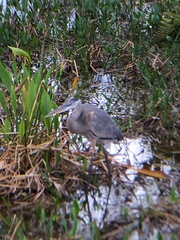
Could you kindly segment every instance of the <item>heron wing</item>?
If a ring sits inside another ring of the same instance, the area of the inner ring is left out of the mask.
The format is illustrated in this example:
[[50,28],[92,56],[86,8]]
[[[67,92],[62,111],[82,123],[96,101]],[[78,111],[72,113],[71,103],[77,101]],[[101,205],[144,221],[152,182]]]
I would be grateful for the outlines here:
[[119,129],[114,121],[107,113],[100,109],[95,107],[90,108],[92,109],[88,109],[91,111],[86,111],[85,117],[85,121],[88,127],[90,132],[92,133],[92,135],[98,139],[107,139],[122,140],[123,138],[121,133]]

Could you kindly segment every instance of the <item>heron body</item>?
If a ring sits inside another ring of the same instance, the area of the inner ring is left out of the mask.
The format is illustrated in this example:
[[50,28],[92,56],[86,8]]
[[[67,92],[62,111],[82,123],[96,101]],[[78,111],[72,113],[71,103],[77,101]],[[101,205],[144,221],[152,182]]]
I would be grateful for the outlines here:
[[47,117],[73,109],[74,110],[70,115],[67,120],[67,127],[70,132],[76,134],[80,134],[84,136],[90,141],[92,145],[93,153],[97,152],[95,147],[97,143],[103,145],[103,141],[107,140],[115,142],[117,142],[123,139],[123,137],[120,131],[115,122],[106,112],[101,109],[100,109],[94,105],[88,104],[82,104],[82,103],[79,99],[75,98],[71,98],[66,100],[66,101],[62,106],[55,110],[49,113],[46,117]]

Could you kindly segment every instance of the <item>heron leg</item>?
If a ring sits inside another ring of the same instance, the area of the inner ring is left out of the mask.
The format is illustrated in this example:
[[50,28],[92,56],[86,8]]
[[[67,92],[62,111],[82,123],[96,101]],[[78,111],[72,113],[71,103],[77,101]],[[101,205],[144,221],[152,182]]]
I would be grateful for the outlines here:
[[90,159],[90,164],[88,168],[88,189],[89,187],[89,183],[91,182],[92,174],[92,168],[93,160],[95,159],[96,151],[96,142],[97,142],[96,138],[89,137],[91,138],[87,137],[90,142],[91,142],[92,150],[92,155]]
[[107,150],[106,152],[103,148],[103,151],[104,153],[107,166],[109,179],[111,183],[112,178],[110,166],[108,157]]
[[91,142],[92,148],[92,159],[94,157],[97,152],[96,147],[97,139],[96,138],[92,138],[90,142]]
[[93,161],[95,157],[95,155],[93,152],[92,155],[90,159],[90,163],[88,169],[88,186],[91,181],[92,179],[92,173]]

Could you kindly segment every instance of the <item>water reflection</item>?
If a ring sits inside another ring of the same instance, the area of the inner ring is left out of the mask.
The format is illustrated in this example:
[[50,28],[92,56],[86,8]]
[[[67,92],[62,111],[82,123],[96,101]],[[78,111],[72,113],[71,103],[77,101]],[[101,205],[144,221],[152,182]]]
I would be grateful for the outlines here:
[[[103,232],[103,231],[108,232],[109,227],[111,232],[112,230],[111,226],[115,227],[118,224],[123,224],[128,222],[129,217],[134,220],[139,218],[141,213],[142,207],[145,208],[152,205],[157,204],[160,195],[160,191],[156,182],[149,178],[145,186],[137,182],[135,184],[123,183],[115,183],[110,186],[112,187],[101,186],[96,190],[89,191],[87,197],[83,190],[78,190],[74,196],[78,201],[79,206],[81,206],[81,209],[79,213],[79,218],[78,233],[86,239],[90,239],[91,233],[90,224],[89,226],[90,218],[89,214],[91,214],[91,221],[95,222],[99,229]],[[138,232],[135,234],[139,234]]]
[[[135,139],[124,138],[126,139],[122,141],[118,144],[111,142],[113,141],[108,141],[104,142],[104,147],[108,153],[112,161],[110,162],[113,164],[121,166],[123,164],[124,164],[135,167],[136,168],[143,168],[143,163],[148,163],[153,159],[153,155],[151,146],[151,142],[147,137],[143,136],[140,137]],[[70,149],[74,152],[82,151],[86,152],[87,149],[90,149],[90,144],[87,139],[83,137],[79,142],[77,136],[76,141],[76,145],[71,145]],[[124,181],[134,181],[137,176],[137,171],[136,171],[132,169],[126,169],[126,176],[122,175],[121,178]]]
[[[141,210],[157,204],[162,194],[157,181],[150,177],[145,177],[143,176],[138,178],[138,172],[132,169],[126,169],[124,175],[122,174],[119,179],[114,179],[112,186],[99,186],[98,189],[89,190],[89,191],[81,189],[76,192],[73,198],[78,199],[78,203],[80,207],[78,228],[79,234],[85,238],[86,240],[91,239],[90,221],[95,222],[99,229],[103,232],[107,233],[109,228],[111,232],[113,227],[123,224],[128,224],[128,221],[132,220],[138,220],[132,223],[134,228],[138,229],[138,222],[142,213]],[[141,169],[146,162],[153,171],[156,167],[153,162],[154,156],[153,142],[147,137],[142,135],[133,139],[127,138],[118,144],[115,144],[111,142],[105,142],[104,147],[109,153],[111,156],[111,163],[117,166],[121,167],[122,164],[126,164]],[[115,104],[110,100],[111,98],[116,100],[117,94],[116,84],[110,76],[101,72],[94,77],[92,87],[95,91],[92,96],[92,102],[105,110],[111,109]],[[90,148],[88,140],[82,137],[79,142],[76,135],[76,145],[73,144],[70,148],[73,152],[83,151],[84,153]],[[139,231],[135,230],[130,233],[130,239],[149,239],[145,237],[147,235],[153,238],[157,232],[155,228],[150,228],[152,229],[151,233],[146,231],[141,235]],[[133,105],[131,98],[131,106],[128,106],[129,102],[123,102],[122,107],[123,111],[119,113],[120,115],[126,113],[128,108],[130,115],[135,114],[137,106]],[[173,169],[169,166],[163,166],[162,169],[169,173]],[[84,187],[88,189],[89,185]],[[69,215],[70,213],[70,206],[69,209]]]

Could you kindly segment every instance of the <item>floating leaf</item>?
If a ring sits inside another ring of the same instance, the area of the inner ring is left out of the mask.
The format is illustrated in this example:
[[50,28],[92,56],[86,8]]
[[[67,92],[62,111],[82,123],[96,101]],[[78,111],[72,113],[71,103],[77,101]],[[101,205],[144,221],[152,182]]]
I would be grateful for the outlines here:
[[15,47],[8,46],[12,51],[14,55],[21,56],[22,56],[28,60],[29,64],[31,63],[31,58],[29,54],[25,51],[19,48],[15,48]]
[[151,177],[164,179],[168,179],[168,176],[164,173],[160,171],[156,170],[152,171],[154,170],[146,169],[138,169],[131,166],[129,166],[124,164],[122,165],[128,168],[136,171],[143,174],[147,175]]

